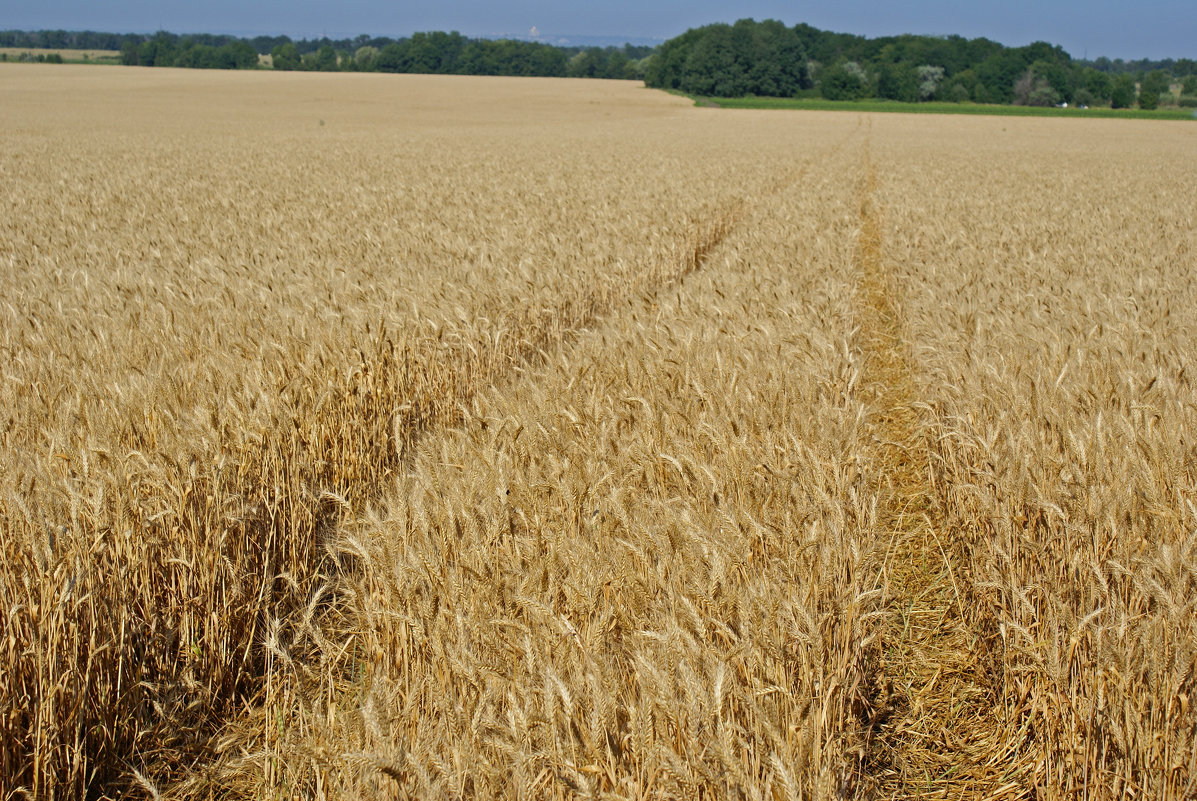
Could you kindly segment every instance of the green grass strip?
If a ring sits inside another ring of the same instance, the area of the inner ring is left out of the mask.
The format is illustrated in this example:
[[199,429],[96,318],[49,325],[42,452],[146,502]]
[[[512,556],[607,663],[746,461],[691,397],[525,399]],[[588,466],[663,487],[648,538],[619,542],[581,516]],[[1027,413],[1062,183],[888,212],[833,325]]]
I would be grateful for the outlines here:
[[764,97],[714,98],[691,96],[696,105],[735,109],[830,110],[837,111],[936,114],[962,114],[1004,116],[1063,117],[1171,120],[1196,120],[1197,114],[1194,110],[1170,108],[1147,111],[1136,109],[1028,107],[1024,106],[939,102],[913,103],[875,99],[852,101],[833,101],[820,98],[786,98]]

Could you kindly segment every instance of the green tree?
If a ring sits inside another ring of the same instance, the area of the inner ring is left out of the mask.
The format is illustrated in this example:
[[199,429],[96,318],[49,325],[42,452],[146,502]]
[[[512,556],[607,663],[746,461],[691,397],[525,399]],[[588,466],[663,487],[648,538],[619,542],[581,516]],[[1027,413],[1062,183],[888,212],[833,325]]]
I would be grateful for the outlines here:
[[869,96],[869,83],[866,75],[858,63],[850,61],[841,61],[824,70],[821,76],[820,85],[820,91],[823,97],[830,100],[854,100]]
[[248,41],[238,40],[224,45],[221,49],[225,51],[228,58],[236,69],[252,69],[258,67],[258,53]]
[[[548,45],[534,44],[531,51],[531,67],[533,75],[545,77],[559,77],[566,75],[566,56],[562,49]],[[642,71],[638,71],[633,77],[642,77]]]
[[381,48],[374,61],[374,68],[382,72],[396,73],[401,71],[403,59],[403,53],[399,44],[393,42]]
[[1072,81],[1073,71],[1062,62],[1054,60],[1040,60],[1033,63],[1030,68],[1037,80],[1044,80],[1049,84],[1055,97],[1053,103],[1064,102],[1069,102],[1073,100],[1074,89]]
[[917,67],[918,89],[919,101],[928,101],[934,97],[944,77],[945,71],[941,66],[924,65]]
[[364,45],[356,49],[354,56],[354,62],[360,71],[370,71],[375,69],[375,63],[379,53],[378,48],[368,45]]
[[1157,69],[1147,73],[1140,79],[1140,92],[1146,91],[1153,93],[1158,96],[1169,92],[1170,88],[1168,74],[1162,70]]
[[606,71],[607,61],[604,51],[597,47],[590,47],[576,53],[568,62],[567,75],[571,77],[582,78],[594,78],[602,76]]
[[[318,71],[336,71],[338,68],[338,61],[337,54],[334,48],[329,45],[324,45],[311,57],[311,69]],[[305,56],[305,63],[308,59]]]
[[737,57],[745,64],[748,80],[747,92],[757,95],[787,97],[792,96],[809,84],[804,50],[795,32],[777,20],[766,20],[760,23],[749,19],[737,21],[733,29],[737,50]]
[[1116,109],[1123,108],[1129,108],[1134,105],[1136,100],[1135,83],[1133,77],[1129,74],[1124,73],[1115,78],[1111,90],[1111,107]]
[[643,68],[645,81],[648,86],[681,90],[692,94],[726,96],[750,94],[773,96],[790,96],[811,84],[805,49],[798,32],[773,19],[759,23],[744,18],[733,25],[715,24],[689,30],[665,43],[649,57]]
[[[469,40],[457,31],[446,32],[434,32],[429,35],[430,41],[437,51],[439,55],[438,63],[436,71],[440,73],[455,73],[460,72],[460,64],[461,54]],[[528,47],[539,47],[541,46],[528,43]]]
[[965,69],[952,76],[947,85],[950,93],[950,99],[956,102],[964,102],[975,99],[979,86],[979,82],[975,72],[971,69]]
[[688,93],[721,97],[738,97],[747,93],[748,80],[744,67],[737,58],[731,28],[727,25],[710,26],[706,35],[695,44],[685,65],[682,87]]
[[1162,95],[1168,94],[1170,90],[1169,78],[1167,73],[1158,69],[1146,73],[1141,79],[1138,99],[1140,108],[1146,110],[1155,110],[1158,106]]
[[991,56],[977,66],[976,72],[980,83],[987,87],[984,102],[999,103],[1009,103],[1013,101],[1014,85],[1025,72],[1029,64],[1020,53],[1012,49],[1007,49]]
[[300,56],[294,43],[288,42],[272,49],[271,54],[273,69],[280,70],[295,70],[300,68],[301,64]]
[[1028,69],[1019,79],[1014,86],[1013,95],[1013,101],[1015,105],[1048,107],[1057,104],[1061,98],[1047,78],[1037,74],[1034,69]]
[[1083,71],[1083,88],[1088,91],[1095,100],[1110,100],[1113,89],[1113,81],[1108,74],[1092,68],[1088,68]]
[[40,33],[41,43],[41,47],[46,48],[69,48],[71,45],[66,31],[61,29],[55,30],[45,30]]
[[881,98],[911,103],[919,101],[919,81],[917,71],[909,62],[892,63],[885,63],[881,64],[878,71],[877,94]]
[[417,32],[405,43],[403,72],[418,73],[436,73],[440,71],[443,53],[429,33]]
[[950,102],[959,103],[967,102],[971,96],[969,89],[959,82],[953,81],[947,85],[947,90],[944,99]]
[[143,42],[138,48],[138,63],[145,66],[173,66],[178,49],[178,37],[160,30],[154,37]]
[[128,66],[133,66],[138,65],[138,45],[133,39],[126,39],[122,42],[121,49],[121,64]]
[[1190,75],[1184,78],[1182,86],[1182,93],[1186,95],[1197,95],[1197,75]]
[[621,79],[625,78],[625,73],[629,65],[630,61],[626,54],[619,50],[615,50],[609,55],[603,77],[611,79]]

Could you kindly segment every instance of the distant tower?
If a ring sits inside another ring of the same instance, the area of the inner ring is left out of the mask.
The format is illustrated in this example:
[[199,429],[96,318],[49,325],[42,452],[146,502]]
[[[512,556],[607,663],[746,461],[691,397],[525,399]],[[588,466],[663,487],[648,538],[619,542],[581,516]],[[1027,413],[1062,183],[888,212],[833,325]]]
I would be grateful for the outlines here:
[[532,39],[538,38],[540,34],[538,29],[536,26],[532,26],[530,30],[530,35]]

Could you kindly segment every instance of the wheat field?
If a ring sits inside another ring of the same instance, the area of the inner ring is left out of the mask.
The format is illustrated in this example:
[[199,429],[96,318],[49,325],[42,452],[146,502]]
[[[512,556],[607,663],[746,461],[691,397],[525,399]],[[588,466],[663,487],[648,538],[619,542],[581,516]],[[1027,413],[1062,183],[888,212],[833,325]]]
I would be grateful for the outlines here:
[[0,267],[0,609],[0,798],[1189,798],[1197,794],[1197,408],[1194,388],[1197,129],[1186,123],[709,110],[626,82],[414,76],[239,73],[0,64]]

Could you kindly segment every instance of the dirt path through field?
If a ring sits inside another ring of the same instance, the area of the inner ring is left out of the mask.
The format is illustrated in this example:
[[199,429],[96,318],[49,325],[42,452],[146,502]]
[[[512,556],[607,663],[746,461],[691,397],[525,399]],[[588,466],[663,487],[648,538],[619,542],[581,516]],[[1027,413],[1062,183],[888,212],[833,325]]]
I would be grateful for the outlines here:
[[884,255],[882,213],[875,196],[876,175],[866,143],[860,198],[860,228],[858,247],[860,329],[857,338],[864,357],[862,396],[871,407],[872,457],[876,472],[879,532],[889,540],[882,569],[888,589],[888,614],[881,633],[883,713],[873,732],[864,770],[874,781],[873,793],[880,798],[1022,798],[1023,789],[1004,767],[1011,761],[1001,746],[1013,739],[1004,736],[987,678],[984,647],[970,629],[962,604],[963,582],[953,540],[945,530],[932,467],[931,437],[919,399],[911,346],[903,327],[901,289]]

